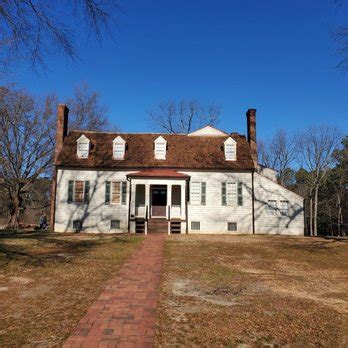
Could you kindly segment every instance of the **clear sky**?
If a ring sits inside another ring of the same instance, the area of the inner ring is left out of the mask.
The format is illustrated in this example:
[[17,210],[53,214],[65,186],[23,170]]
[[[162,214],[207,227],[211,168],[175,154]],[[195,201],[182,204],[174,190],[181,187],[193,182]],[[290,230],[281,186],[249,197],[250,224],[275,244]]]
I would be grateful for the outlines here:
[[348,4],[337,10],[333,0],[248,0],[212,1],[186,0],[169,1],[122,0],[115,40],[107,39],[100,44],[93,39],[89,39],[80,32],[75,31],[81,60],[71,63],[58,55],[49,59],[49,68],[46,72],[38,74],[31,71],[29,67],[17,68],[14,78],[18,85],[38,95],[54,92],[63,100],[72,93],[74,86],[81,82],[87,82],[93,90],[97,90],[108,107],[110,121],[126,132],[141,132],[153,130],[145,111],[165,99],[195,98],[204,103],[214,102],[222,106],[223,113],[218,127],[229,132],[235,131],[246,134],[245,111],[251,107],[257,109],[257,129],[259,137],[268,138],[276,128],[286,128],[295,132],[306,126],[326,124],[336,126],[344,132],[348,132],[348,75],[334,68],[340,59],[336,52],[337,47],[332,38],[332,32],[337,24],[348,24]]

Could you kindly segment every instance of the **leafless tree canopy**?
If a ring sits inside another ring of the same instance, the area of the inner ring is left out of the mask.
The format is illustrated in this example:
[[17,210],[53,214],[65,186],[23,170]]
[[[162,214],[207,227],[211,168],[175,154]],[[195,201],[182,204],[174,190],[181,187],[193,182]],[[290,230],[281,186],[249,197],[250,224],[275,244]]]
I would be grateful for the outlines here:
[[308,174],[306,176],[310,194],[309,193],[310,205],[310,235],[317,235],[318,231],[317,220],[318,222],[318,198],[320,185],[321,185],[328,172],[336,162],[335,153],[340,146],[342,138],[337,129],[326,126],[320,127],[311,127],[299,136],[300,162],[302,168],[306,169]]
[[108,111],[106,106],[100,101],[100,97],[98,93],[94,91],[91,91],[88,85],[83,84],[74,88],[74,93],[73,97],[69,98],[66,102],[70,110],[69,115],[69,125],[70,129],[93,130],[99,130],[97,131],[108,129],[109,123],[106,115]]
[[285,130],[281,129],[276,131],[272,138],[268,142],[262,141],[259,142],[259,158],[261,163],[267,167],[274,169],[278,172],[278,178],[281,185],[284,185],[286,177],[288,170],[291,166],[295,160],[298,152],[297,140],[293,137],[288,135]]
[[45,104],[38,103],[29,95],[25,92],[2,88],[0,92],[0,170],[2,173],[8,195],[12,204],[10,226],[17,228],[20,211],[26,200],[33,184],[40,177],[48,174],[52,163],[52,157],[54,144],[53,123],[55,120],[52,114],[45,108]]
[[214,126],[218,123],[221,112],[220,106],[212,104],[205,106],[195,100],[180,100],[179,102],[171,101],[160,102],[157,107],[147,112],[152,123],[162,131],[170,133],[182,133],[186,134],[191,132],[192,130],[197,129],[203,126],[208,125]]
[[[0,169],[5,181],[5,186],[11,206],[9,226],[14,227],[18,226],[20,212],[25,206],[32,193],[32,188],[39,178],[50,176],[53,162],[53,151],[55,143],[55,136],[57,101],[57,96],[49,96],[43,99],[35,98],[24,91],[8,87],[0,89]],[[71,116],[72,128],[91,130],[101,130],[107,125],[106,108],[101,104],[97,93],[89,90],[88,86],[84,85],[76,88],[74,96],[68,100],[71,108]]]
[[0,65],[3,69],[8,65],[21,59],[30,62],[35,67],[44,65],[46,56],[56,51],[61,51],[71,58],[77,58],[78,54],[76,50],[74,39],[74,29],[84,24],[88,33],[93,34],[100,40],[105,32],[110,32],[111,25],[115,20],[115,14],[118,8],[118,0],[69,0],[61,1],[53,0],[49,1],[39,0],[0,0],[0,38],[1,58]]

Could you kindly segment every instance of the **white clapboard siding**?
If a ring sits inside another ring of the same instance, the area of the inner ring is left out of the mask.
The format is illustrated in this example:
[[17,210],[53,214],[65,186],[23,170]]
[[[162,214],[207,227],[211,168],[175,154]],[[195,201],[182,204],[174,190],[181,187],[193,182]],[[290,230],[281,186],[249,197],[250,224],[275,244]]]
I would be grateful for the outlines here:
[[[128,227],[129,182],[127,184],[126,205],[105,204],[105,181],[126,181],[126,175],[135,171],[110,171],[58,169],[57,181],[56,209],[55,220],[55,232],[73,232],[73,220],[83,220],[83,232],[107,233],[112,232],[126,232]],[[188,233],[221,233],[234,234],[239,233],[252,234],[252,172],[241,172],[181,171],[190,176],[190,182],[206,182],[206,205],[188,203]],[[255,233],[270,234],[303,235],[304,228],[303,209],[303,198],[259,174],[255,174],[254,178],[255,200]],[[90,180],[90,204],[67,204],[68,194],[68,180]],[[236,194],[236,204],[223,206],[221,199],[221,182],[241,182],[243,186],[243,205],[239,207]],[[184,199],[186,189],[185,180],[147,179],[133,179],[131,182],[148,185],[154,184],[175,185],[181,185],[182,193],[181,219],[186,220],[186,210]],[[289,215],[284,215],[278,210],[272,215],[267,209],[268,200],[276,200],[279,209],[281,200],[289,201]],[[110,220],[120,220],[120,230],[110,230]],[[236,222],[237,230],[233,232],[227,231],[228,222]],[[200,222],[200,231],[191,230],[191,222]],[[132,190],[132,204],[134,205],[135,195],[134,184]],[[186,233],[186,224],[183,222],[181,232]],[[135,230],[134,223],[131,223],[131,233]],[[147,190],[146,196],[148,200],[149,191]],[[131,215],[133,209],[131,204]]]
[[[257,233],[268,234],[302,235],[304,234],[304,222],[303,199],[302,197],[288,190],[269,179],[259,174],[255,174],[255,228]],[[285,214],[280,211],[281,205],[280,201],[289,201],[289,210],[288,214]],[[268,210],[268,200],[275,200],[277,207],[274,213]]]

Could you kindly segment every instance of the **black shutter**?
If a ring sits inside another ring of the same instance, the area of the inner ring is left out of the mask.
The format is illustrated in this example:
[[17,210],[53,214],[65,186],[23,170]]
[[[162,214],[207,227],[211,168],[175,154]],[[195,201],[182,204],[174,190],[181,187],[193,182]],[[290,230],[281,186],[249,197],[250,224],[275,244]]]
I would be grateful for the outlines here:
[[222,202],[221,202],[223,206],[226,206],[226,182],[222,182],[221,185],[221,196]]
[[74,182],[73,180],[69,180],[68,185],[68,202],[69,204],[73,202],[73,194],[74,186]]
[[205,182],[201,182],[201,205],[206,205],[206,184]]
[[241,206],[243,205],[243,191],[242,182],[238,182],[238,205]]
[[85,181],[84,184],[84,203],[87,204],[89,203],[89,197],[90,185],[90,181]]
[[110,181],[106,181],[105,190],[105,205],[111,204],[110,203]]
[[125,205],[126,203],[127,186],[127,182],[122,182],[122,205]]

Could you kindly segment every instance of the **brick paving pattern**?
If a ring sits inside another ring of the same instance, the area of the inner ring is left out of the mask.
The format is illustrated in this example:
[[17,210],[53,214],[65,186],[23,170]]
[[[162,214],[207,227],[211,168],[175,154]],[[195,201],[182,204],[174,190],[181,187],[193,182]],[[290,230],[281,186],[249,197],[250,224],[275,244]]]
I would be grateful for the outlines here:
[[165,234],[148,235],[140,246],[122,267],[120,271],[107,285],[97,300],[91,307],[65,343],[63,347],[152,347],[154,338],[156,310],[159,293],[160,278],[163,260]]

